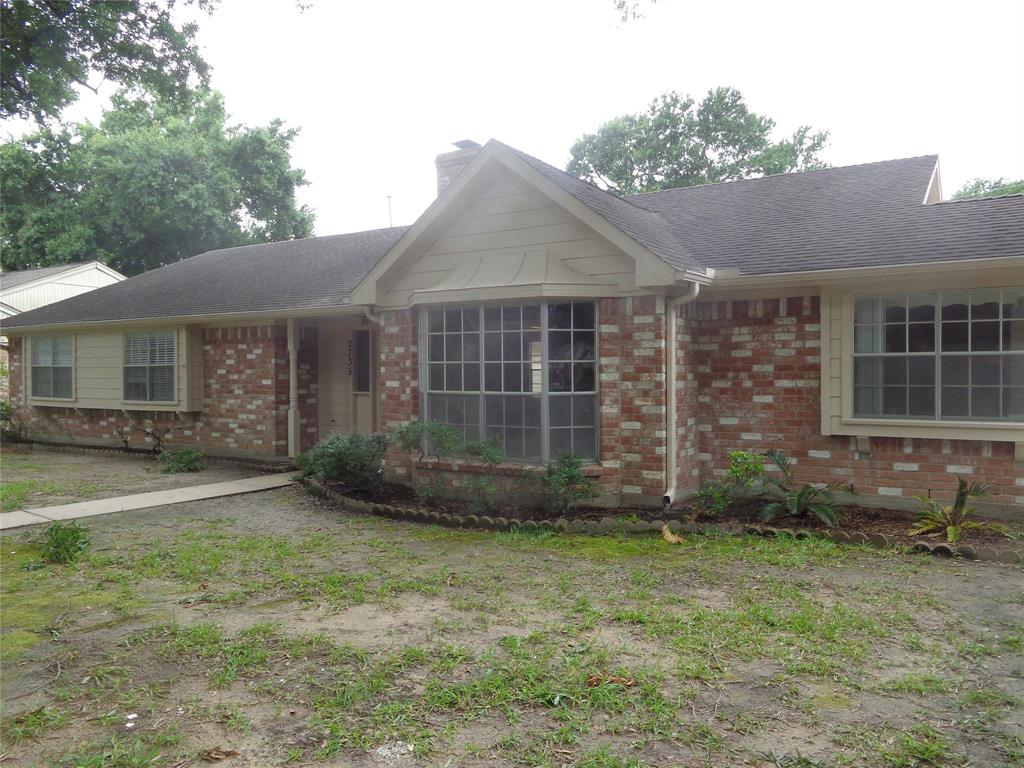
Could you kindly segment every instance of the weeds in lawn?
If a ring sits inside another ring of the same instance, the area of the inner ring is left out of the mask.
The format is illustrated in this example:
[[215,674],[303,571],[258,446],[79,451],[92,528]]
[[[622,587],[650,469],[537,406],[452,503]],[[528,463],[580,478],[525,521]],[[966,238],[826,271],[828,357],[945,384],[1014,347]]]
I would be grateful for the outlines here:
[[54,522],[45,528],[38,542],[40,556],[46,563],[61,564],[71,564],[89,547],[89,535],[87,529],[76,522],[66,523]]
[[162,466],[161,471],[168,474],[187,473],[199,472],[205,469],[205,453],[201,450],[189,447],[184,447],[171,451],[162,451],[157,456],[157,460]]

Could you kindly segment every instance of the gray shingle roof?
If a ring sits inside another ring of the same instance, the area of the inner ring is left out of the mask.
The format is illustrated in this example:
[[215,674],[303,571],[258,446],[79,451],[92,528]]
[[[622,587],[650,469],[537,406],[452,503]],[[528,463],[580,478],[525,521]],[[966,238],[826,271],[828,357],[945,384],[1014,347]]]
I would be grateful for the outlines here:
[[396,228],[232,248],[208,252],[78,296],[24,313],[4,321],[5,330],[25,326],[245,312],[318,309],[337,306],[408,228]]
[[629,201],[659,214],[700,265],[716,268],[734,268],[751,275],[1024,255],[1024,196],[924,205],[923,200],[937,161],[935,155],[737,181],[630,196]]
[[81,262],[24,270],[9,271],[0,273],[0,292],[4,292],[33,281],[56,275],[69,270],[75,269],[91,262]]

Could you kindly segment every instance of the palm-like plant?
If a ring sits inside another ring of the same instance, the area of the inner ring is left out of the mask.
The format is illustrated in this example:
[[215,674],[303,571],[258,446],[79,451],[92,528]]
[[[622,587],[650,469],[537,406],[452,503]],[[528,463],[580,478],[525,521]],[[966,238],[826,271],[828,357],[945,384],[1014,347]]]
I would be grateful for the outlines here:
[[847,492],[848,484],[838,481],[824,485],[805,484],[798,487],[793,474],[792,463],[779,449],[770,449],[763,454],[778,468],[781,478],[768,474],[763,475],[764,482],[773,487],[782,495],[782,499],[770,501],[762,508],[761,519],[767,523],[782,513],[797,518],[806,518],[813,515],[828,527],[834,527],[838,524],[840,516],[839,504],[833,495],[838,492]]
[[910,532],[913,536],[936,532],[945,532],[948,543],[957,543],[968,530],[986,530],[1009,536],[1007,529],[997,523],[976,521],[969,519],[976,509],[967,505],[969,499],[988,495],[991,485],[986,482],[969,483],[957,475],[958,487],[953,505],[943,505],[936,500],[920,496],[914,497],[924,505],[924,509],[920,512],[916,523]]

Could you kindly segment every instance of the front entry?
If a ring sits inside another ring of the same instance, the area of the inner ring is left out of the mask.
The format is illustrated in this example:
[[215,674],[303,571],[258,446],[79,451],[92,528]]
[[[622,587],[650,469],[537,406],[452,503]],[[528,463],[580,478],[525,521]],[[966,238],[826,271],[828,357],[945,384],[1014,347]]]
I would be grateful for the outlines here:
[[374,361],[374,330],[335,322],[324,322],[320,324],[318,337],[319,401],[319,433],[321,438],[331,434],[355,431],[365,433],[375,431],[376,417]]

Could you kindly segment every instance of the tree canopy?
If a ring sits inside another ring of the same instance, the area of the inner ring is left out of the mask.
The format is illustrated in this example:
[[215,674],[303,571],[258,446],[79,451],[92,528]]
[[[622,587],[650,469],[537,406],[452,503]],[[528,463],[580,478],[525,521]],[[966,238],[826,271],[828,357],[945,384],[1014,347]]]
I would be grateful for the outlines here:
[[631,194],[824,167],[818,155],[828,140],[828,131],[815,132],[808,126],[799,127],[789,138],[771,139],[776,123],[771,118],[750,111],[738,89],[720,87],[709,91],[700,102],[672,90],[654,99],[646,112],[620,116],[604,124],[594,133],[584,135],[573,144],[567,172],[618,194]]
[[[126,86],[142,87],[165,98],[181,98],[187,93],[191,79],[204,86],[208,81],[208,67],[199,54],[194,38],[198,27],[194,24],[175,25],[170,17],[177,0],[101,0],[85,2],[81,0],[0,0],[0,118],[34,118],[40,122],[58,115],[63,108],[77,99],[75,84],[96,90],[89,82],[90,78],[100,78]],[[187,0],[183,3],[209,11],[217,0]]]
[[953,194],[953,199],[965,199],[982,198],[1024,193],[1024,179],[1013,180],[1000,177],[996,179],[983,179],[979,178],[967,183]]
[[221,95],[203,90],[189,94],[184,102],[123,92],[118,92],[98,126],[86,123],[57,128],[43,127],[33,134],[0,146],[0,174],[6,183],[0,207],[0,263],[5,271],[95,259],[128,274],[135,274],[213,249],[257,242],[310,236],[313,228],[313,211],[296,203],[295,189],[305,183],[304,172],[291,166],[290,148],[297,131],[276,120],[262,127],[229,126]]

